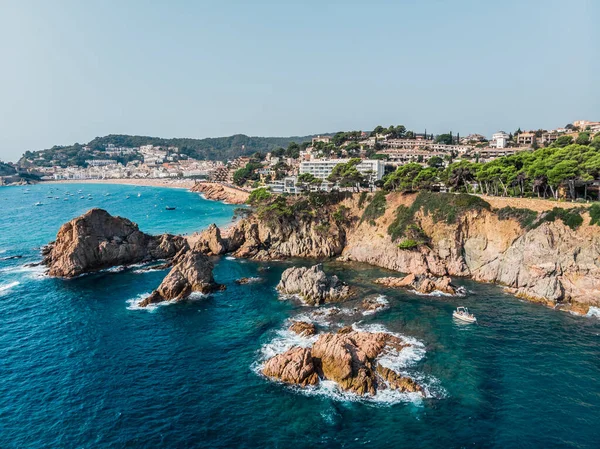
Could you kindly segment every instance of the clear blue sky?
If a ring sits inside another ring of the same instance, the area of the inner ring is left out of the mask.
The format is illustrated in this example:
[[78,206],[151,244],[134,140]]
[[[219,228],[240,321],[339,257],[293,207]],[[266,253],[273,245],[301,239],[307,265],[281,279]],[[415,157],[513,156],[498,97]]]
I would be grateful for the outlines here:
[[355,129],[371,129],[376,125],[402,124],[417,131],[490,134],[499,129],[558,127],[578,119],[600,120],[600,1],[594,0],[360,1],[182,1],[55,1],[0,0],[0,159],[16,160],[23,151],[88,141],[96,136],[119,133],[174,137],[210,137],[239,133],[268,136],[300,135]]

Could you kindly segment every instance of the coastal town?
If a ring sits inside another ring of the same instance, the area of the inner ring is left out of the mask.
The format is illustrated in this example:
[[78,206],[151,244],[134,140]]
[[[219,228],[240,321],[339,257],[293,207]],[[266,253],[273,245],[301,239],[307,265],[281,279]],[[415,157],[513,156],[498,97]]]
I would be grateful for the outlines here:
[[[267,152],[258,151],[249,155],[243,145],[238,151],[240,155],[230,160],[199,160],[185,153],[178,147],[147,144],[136,147],[120,146],[110,143],[99,149],[83,145],[80,152],[90,156],[77,164],[66,164],[60,151],[45,150],[27,153],[17,164],[3,164],[5,169],[0,178],[0,185],[12,183],[18,175],[20,183],[28,177],[42,181],[59,181],[160,180],[164,182],[207,181],[249,191],[263,186],[278,194],[297,194],[303,191],[328,191],[341,189],[374,190],[383,187],[387,178],[401,167],[417,169],[415,176],[429,174],[428,185],[429,190],[446,191],[448,186],[438,175],[445,169],[473,164],[482,164],[546,147],[565,147],[572,144],[588,145],[600,141],[600,121],[579,120],[560,128],[523,131],[519,129],[511,133],[499,131],[488,137],[477,133],[464,136],[450,132],[445,134],[414,133],[401,125],[387,128],[378,126],[370,132],[355,131],[315,136],[308,141],[297,143],[292,141],[286,148],[280,147]],[[473,193],[485,184],[472,179]],[[344,168],[349,169],[351,174],[340,175]],[[433,177],[428,170],[438,170]]]

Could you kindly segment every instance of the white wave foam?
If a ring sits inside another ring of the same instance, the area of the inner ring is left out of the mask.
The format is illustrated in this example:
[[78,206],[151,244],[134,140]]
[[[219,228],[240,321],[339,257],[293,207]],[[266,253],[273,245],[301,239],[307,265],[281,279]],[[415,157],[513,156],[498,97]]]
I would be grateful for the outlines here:
[[154,304],[150,304],[145,307],[141,307],[139,304],[146,298],[150,295],[150,291],[139,295],[134,298],[127,300],[126,303],[128,304],[127,309],[130,310],[142,310],[152,312],[156,310],[160,307],[168,305],[174,303],[174,301],[165,301],[158,303]]
[[21,284],[17,281],[14,282],[12,282],[5,284],[0,285],[0,295],[3,295],[7,293],[13,288]]
[[443,297],[452,297],[456,296],[454,295],[437,290],[433,291],[429,293],[425,293],[419,292],[415,290],[410,290],[410,292],[420,296],[424,296]]
[[27,273],[29,279],[41,279],[46,277],[46,267],[41,265],[31,266],[33,265],[27,264],[14,267],[9,267],[0,269],[0,273]]
[[[399,338],[405,343],[410,345],[399,351],[393,348],[386,347],[382,355],[377,358],[376,362],[401,374],[412,378],[424,388],[424,398],[444,398],[446,394],[438,379],[418,373],[405,371],[412,367],[424,357],[426,352],[424,344],[415,338],[388,331],[386,327],[380,324],[369,324],[353,323],[353,330],[367,332],[384,332]],[[378,390],[374,396],[366,395],[360,395],[350,392],[343,391],[336,382],[328,380],[321,380],[317,386],[302,387],[277,381],[292,391],[309,396],[320,395],[339,401],[348,402],[360,402],[368,404],[387,406],[408,402],[418,405],[422,405],[423,397],[420,393],[405,393],[388,388]],[[259,360],[252,365],[252,371],[263,377],[262,368],[267,360],[296,346],[305,347],[311,347],[320,335],[307,336],[301,336],[287,329],[292,320],[286,320],[285,328],[277,331],[276,336],[272,341],[263,345],[259,351]],[[314,321],[313,314],[299,314],[292,319],[296,320]],[[335,311],[338,307],[332,307],[319,310]]]
[[389,308],[389,302],[386,296],[384,295],[380,295],[375,298],[375,303],[379,306],[374,309],[370,310],[366,310],[362,312],[362,315],[366,316],[375,314],[376,313],[385,309]]
[[590,307],[586,315],[588,317],[593,317],[600,318],[600,307]]

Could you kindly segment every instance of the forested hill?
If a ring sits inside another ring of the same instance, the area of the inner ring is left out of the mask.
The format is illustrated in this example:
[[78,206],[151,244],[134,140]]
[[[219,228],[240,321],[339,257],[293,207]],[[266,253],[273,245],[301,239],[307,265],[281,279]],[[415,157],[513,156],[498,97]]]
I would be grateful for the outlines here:
[[12,166],[8,164],[1,162],[0,163],[0,176],[10,176],[16,174],[16,169]]
[[[68,146],[55,146],[49,149],[37,151],[27,151],[21,160],[19,165],[26,165],[26,159],[32,160],[41,156],[45,161],[55,160],[67,165],[81,165],[85,159],[89,159],[93,151],[104,151],[107,144],[113,144],[118,147],[138,147],[143,145],[170,146],[178,147],[180,152],[197,159],[214,160],[228,160],[245,155],[250,155],[256,152],[261,152],[265,153],[280,147],[287,147],[290,142],[300,143],[311,140],[312,136],[272,137],[252,137],[240,134],[227,137],[209,138],[202,139],[182,138],[164,138],[144,136],[118,135],[110,135],[96,138],[86,144],[76,144]],[[90,152],[85,150],[84,146],[90,147]]]

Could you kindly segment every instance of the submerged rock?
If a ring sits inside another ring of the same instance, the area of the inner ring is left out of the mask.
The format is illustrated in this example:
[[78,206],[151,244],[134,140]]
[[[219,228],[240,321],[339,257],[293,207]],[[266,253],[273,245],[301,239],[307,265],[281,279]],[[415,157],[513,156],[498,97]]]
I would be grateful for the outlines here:
[[333,302],[342,300],[351,295],[350,287],[338,279],[335,275],[329,277],[324,273],[321,263],[309,268],[301,267],[294,267],[285,270],[277,287],[280,292],[286,294],[297,294],[301,297],[303,301],[310,305],[316,305],[328,302]]
[[150,261],[160,259],[168,259],[176,255],[178,251],[187,246],[186,242],[182,237],[165,234],[157,236],[152,236],[139,231],[138,226],[129,220],[124,218],[113,216],[101,209],[92,209],[85,214],[66,223],[59,229],[56,240],[42,249],[44,257],[43,264],[49,267],[48,275],[60,277],[74,277],[82,274],[116,266]]
[[353,331],[346,331],[335,334],[331,333],[322,334],[311,348],[295,347],[268,360],[263,367],[264,375],[289,383],[304,386],[318,384],[321,379],[336,382],[342,390],[361,395],[375,395],[378,390],[390,388],[404,392],[416,392],[422,394],[424,389],[413,380],[401,375],[390,369],[379,365],[376,360],[387,348],[400,351],[408,345],[395,336],[381,332],[376,333]]
[[449,276],[436,277],[428,273],[423,275],[409,274],[403,278],[391,277],[378,278],[373,282],[389,287],[396,288],[400,287],[414,290],[419,293],[424,294],[430,294],[435,292],[439,292],[450,295],[456,295],[463,296],[466,292],[464,288],[453,285]]
[[165,301],[180,300],[184,299],[194,292],[206,294],[223,288],[225,287],[214,282],[212,271],[213,266],[208,257],[200,253],[196,253],[188,251],[177,256],[174,266],[156,290],[139,304],[140,307],[145,307],[151,304],[158,303]]
[[316,334],[316,328],[314,324],[309,322],[301,321],[294,321],[289,328],[289,330],[301,336],[311,336]]
[[262,279],[258,277],[242,277],[244,278],[237,279],[234,281],[235,283],[240,285],[244,285],[252,283],[260,282]]

